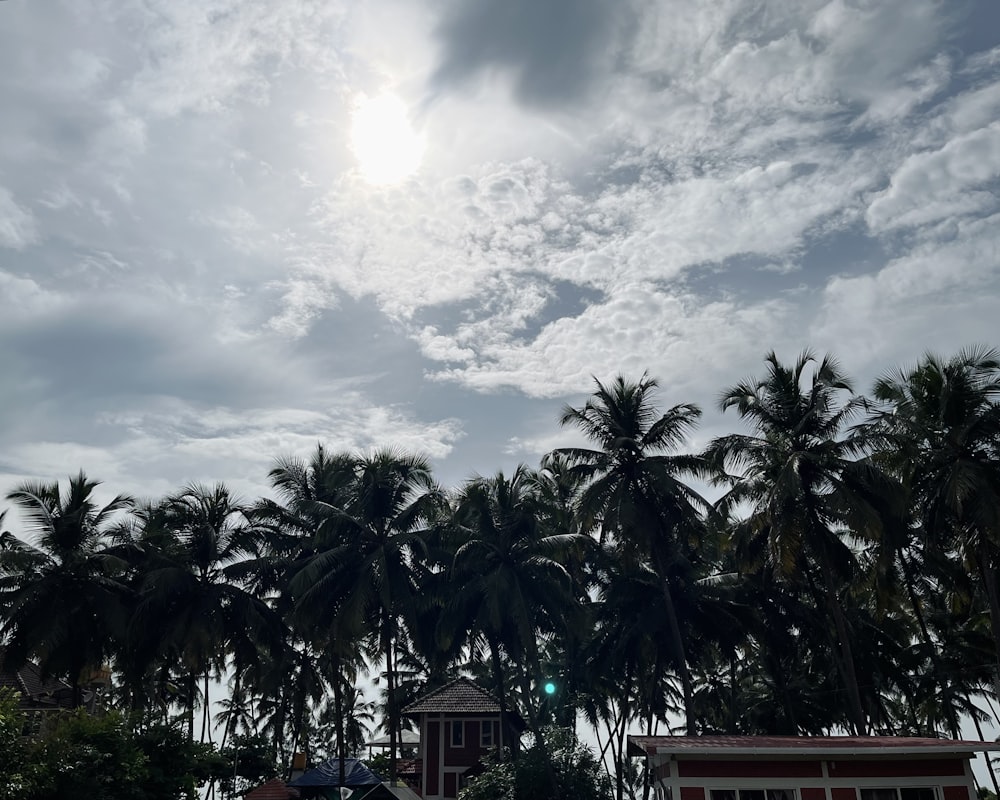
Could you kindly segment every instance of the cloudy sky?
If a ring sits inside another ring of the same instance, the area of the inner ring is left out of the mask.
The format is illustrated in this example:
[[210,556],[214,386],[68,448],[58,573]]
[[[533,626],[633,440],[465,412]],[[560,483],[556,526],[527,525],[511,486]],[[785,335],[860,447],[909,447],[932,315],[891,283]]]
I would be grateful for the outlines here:
[[[0,491],[27,477],[61,478],[81,467],[115,489],[156,496],[191,480],[226,479],[246,495],[263,491],[270,460],[280,453],[307,453],[318,440],[343,448],[392,444],[428,453],[445,484],[526,461],[569,439],[556,423],[562,404],[581,402],[593,379],[648,371],[662,381],[661,403],[696,402],[711,411],[720,389],[757,370],[767,349],[789,359],[804,347],[837,353],[862,390],[887,367],[978,342],[1000,345],[1000,5],[991,0],[261,0],[7,0],[0,2]],[[705,439],[736,422],[710,412],[698,436]]]

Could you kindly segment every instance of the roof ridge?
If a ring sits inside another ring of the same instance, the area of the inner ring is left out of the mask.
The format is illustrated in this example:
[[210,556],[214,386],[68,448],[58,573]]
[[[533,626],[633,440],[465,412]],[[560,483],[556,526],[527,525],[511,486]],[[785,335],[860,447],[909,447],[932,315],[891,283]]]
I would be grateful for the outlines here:
[[432,699],[460,682],[464,682],[490,699],[500,705],[499,699],[491,692],[482,687],[470,678],[464,675],[460,675],[434,690],[416,699],[401,710],[401,713],[406,713],[409,709]]

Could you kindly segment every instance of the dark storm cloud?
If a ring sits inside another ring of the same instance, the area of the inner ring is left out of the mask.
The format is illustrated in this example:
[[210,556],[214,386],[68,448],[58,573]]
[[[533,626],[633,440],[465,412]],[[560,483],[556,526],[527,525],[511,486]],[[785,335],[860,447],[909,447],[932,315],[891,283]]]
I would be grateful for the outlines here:
[[491,68],[512,74],[517,98],[528,105],[558,105],[581,100],[612,62],[623,38],[634,25],[634,16],[628,3],[617,0],[458,0],[449,5],[437,31],[444,46],[444,54],[435,76],[437,84],[443,86],[463,85]]

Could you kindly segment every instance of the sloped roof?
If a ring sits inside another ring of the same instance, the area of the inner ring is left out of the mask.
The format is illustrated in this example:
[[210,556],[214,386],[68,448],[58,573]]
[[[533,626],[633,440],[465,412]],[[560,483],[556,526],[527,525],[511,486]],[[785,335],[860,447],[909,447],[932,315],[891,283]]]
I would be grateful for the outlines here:
[[499,701],[495,696],[483,689],[466,677],[460,677],[418,699],[403,709],[403,714],[412,715],[427,713],[442,713],[499,714],[501,709]]
[[[23,708],[34,708],[40,705],[56,707],[68,707],[72,705],[72,687],[63,680],[51,677],[43,678],[40,668],[29,660],[19,667],[7,666],[4,662],[5,648],[0,648],[0,688],[11,688],[22,695],[19,705]],[[89,696],[89,692],[84,692],[84,698]]]
[[714,757],[723,759],[752,756],[808,757],[837,756],[873,757],[890,755],[903,756],[913,755],[921,756],[970,754],[977,751],[1000,750],[1000,743],[936,738],[872,736],[652,736],[629,736],[629,752],[635,756],[662,754],[689,755],[695,757]]
[[420,795],[416,794],[413,790],[405,786],[399,785],[394,786],[386,782],[366,790],[359,790],[352,796],[352,800],[420,800]]
[[300,794],[296,789],[288,787],[283,780],[279,778],[275,778],[268,781],[262,785],[248,792],[244,796],[244,800],[290,800],[293,798],[299,798]]

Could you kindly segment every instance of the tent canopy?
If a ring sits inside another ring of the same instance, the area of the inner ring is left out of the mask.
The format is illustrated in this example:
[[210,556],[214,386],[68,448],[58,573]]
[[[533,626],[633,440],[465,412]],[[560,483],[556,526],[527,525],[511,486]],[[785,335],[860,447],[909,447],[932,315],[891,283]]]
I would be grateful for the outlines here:
[[[305,773],[298,778],[288,783],[289,786],[300,787],[316,786],[329,787],[336,787],[341,786],[339,776],[340,758],[331,758]],[[375,786],[381,784],[382,779],[356,758],[346,758],[344,762],[344,781],[343,786],[350,787]]]

